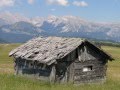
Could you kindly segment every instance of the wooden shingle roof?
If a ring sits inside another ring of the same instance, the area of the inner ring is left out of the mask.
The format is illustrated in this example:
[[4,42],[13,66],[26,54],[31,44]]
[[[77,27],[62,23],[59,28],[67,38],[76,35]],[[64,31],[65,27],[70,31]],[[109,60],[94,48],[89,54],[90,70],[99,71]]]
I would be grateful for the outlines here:
[[68,54],[75,49],[84,42],[86,41],[86,40],[79,38],[74,38],[58,37],[39,37],[34,39],[33,39],[24,44],[17,48],[13,50],[9,53],[9,56],[14,56],[16,58],[20,58],[28,60],[39,61],[41,63],[45,63],[49,65],[55,62],[57,61],[55,60],[62,58]]
[[24,59],[31,60],[36,60],[42,63],[48,63],[50,64],[56,61],[56,59],[59,59],[65,56],[79,46],[84,40],[83,40],[79,38],[68,38],[62,37],[64,38],[60,37],[39,37],[34,39],[33,39],[24,44],[17,48],[13,50],[9,53],[9,56],[13,56],[17,58],[19,58],[19,57]]

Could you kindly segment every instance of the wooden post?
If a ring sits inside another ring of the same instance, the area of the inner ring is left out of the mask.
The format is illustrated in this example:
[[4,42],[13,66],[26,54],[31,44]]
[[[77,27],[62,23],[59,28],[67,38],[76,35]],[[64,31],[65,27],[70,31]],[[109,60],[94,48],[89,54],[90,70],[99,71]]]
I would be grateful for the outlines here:
[[50,77],[50,82],[54,83],[55,82],[56,70],[55,65],[53,65],[51,71],[50,75],[49,79]]
[[79,61],[81,61],[80,50],[81,49],[77,48],[78,58]]
[[71,83],[75,82],[74,81],[74,62],[70,64],[72,65],[69,66],[69,80],[67,80]]
[[14,63],[15,75],[18,75],[19,73],[19,65],[18,67],[19,63],[18,65],[19,61],[20,60],[14,59]]

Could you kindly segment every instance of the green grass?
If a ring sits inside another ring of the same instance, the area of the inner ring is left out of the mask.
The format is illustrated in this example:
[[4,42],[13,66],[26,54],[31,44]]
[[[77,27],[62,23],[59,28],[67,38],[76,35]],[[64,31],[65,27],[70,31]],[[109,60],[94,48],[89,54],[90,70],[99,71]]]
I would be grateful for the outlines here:
[[8,55],[9,51],[16,47],[20,45],[21,44],[0,44],[0,90],[120,90],[120,54],[119,56],[120,52],[120,48],[113,47],[107,46],[103,46],[102,48],[109,53],[115,58],[115,61],[109,62],[108,64],[107,77],[107,81],[103,84],[88,84],[76,86],[71,84],[66,84],[62,85],[56,84],[51,84],[47,82],[37,81],[39,80],[28,79],[24,77],[15,76],[14,73],[13,67],[13,63],[12,58],[8,57]]
[[21,44],[0,44],[0,73],[6,73],[4,72],[9,73],[13,72],[13,62],[12,58],[9,57],[8,54],[13,48],[15,48]]
[[12,64],[12,59],[9,58],[8,53],[14,48],[15,48],[21,44],[0,44],[0,63],[5,63],[3,64],[10,63]]

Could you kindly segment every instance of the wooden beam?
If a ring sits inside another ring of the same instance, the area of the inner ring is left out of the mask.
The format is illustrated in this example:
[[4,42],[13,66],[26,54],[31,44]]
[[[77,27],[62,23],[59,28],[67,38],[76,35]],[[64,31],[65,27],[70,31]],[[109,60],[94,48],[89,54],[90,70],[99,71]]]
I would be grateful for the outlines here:
[[53,83],[55,82],[56,74],[56,70],[55,65],[53,65],[51,71],[50,75],[49,79],[50,77],[50,82]]

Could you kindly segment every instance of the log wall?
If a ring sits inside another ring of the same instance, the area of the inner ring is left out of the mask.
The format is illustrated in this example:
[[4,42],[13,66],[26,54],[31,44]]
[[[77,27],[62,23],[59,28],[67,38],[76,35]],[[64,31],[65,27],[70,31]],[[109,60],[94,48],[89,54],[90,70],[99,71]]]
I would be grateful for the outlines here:
[[[74,75],[73,80],[75,84],[83,83],[94,82],[103,81],[105,79],[106,75],[106,73],[107,65],[106,65],[102,63],[100,62],[102,61],[94,60],[84,61],[84,62],[76,60],[78,61],[74,62],[74,67],[73,65],[74,69]],[[85,69],[87,67],[91,70],[88,70],[84,71],[84,67]]]
[[78,47],[78,59],[74,60],[76,61],[72,63],[74,63],[72,66],[72,68],[75,68],[71,71],[73,71],[73,81],[75,84],[82,83],[95,82],[104,81],[106,76],[107,64],[106,65],[107,61],[105,58],[106,57],[103,57],[101,53],[96,51],[92,49],[87,46],[83,46],[80,50]]
[[49,81],[51,80],[52,82],[51,78],[51,74],[53,76],[51,73],[52,69],[52,66],[48,66],[37,62],[29,61],[24,60],[20,59],[16,59],[15,64],[16,62],[15,67],[15,73],[19,75],[23,75],[29,77],[38,79],[42,80]]

